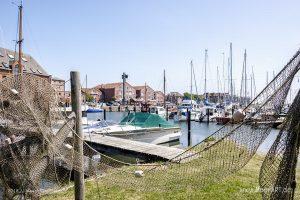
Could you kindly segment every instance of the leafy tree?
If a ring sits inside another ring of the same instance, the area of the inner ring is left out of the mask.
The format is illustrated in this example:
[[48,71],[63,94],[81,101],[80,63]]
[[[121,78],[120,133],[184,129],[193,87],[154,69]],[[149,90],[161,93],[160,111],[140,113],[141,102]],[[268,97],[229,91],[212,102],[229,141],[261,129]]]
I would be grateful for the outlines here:
[[85,98],[87,102],[94,102],[94,97],[89,93],[85,93]]
[[[201,95],[193,94],[193,96],[192,100],[202,100],[203,98],[203,96]],[[191,99],[191,97],[190,93],[186,92],[182,95],[184,95],[184,99]]]

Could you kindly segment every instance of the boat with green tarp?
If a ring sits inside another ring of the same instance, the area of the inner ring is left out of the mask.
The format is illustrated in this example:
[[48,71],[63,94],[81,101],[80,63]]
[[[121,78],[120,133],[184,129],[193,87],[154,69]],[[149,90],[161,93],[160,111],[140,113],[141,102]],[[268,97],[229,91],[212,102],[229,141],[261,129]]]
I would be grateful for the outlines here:
[[90,122],[87,126],[84,127],[84,134],[95,133],[99,134],[106,135],[139,141],[141,141],[156,144],[162,144],[174,142],[178,142],[181,134],[181,130],[180,127],[169,122],[164,119],[157,114],[155,114],[144,112],[136,112],[130,113],[122,119],[120,123],[115,123],[110,121],[106,121],[102,120]]

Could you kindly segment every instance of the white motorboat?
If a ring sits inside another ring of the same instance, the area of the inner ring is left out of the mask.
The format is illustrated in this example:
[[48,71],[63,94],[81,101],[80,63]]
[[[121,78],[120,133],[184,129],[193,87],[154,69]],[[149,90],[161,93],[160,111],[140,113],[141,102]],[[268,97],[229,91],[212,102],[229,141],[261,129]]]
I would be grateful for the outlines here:
[[160,144],[167,143],[175,141],[179,141],[181,135],[181,131],[179,127],[172,124],[168,122],[157,114],[138,112],[140,113],[131,113],[127,116],[119,123],[115,123],[111,121],[100,120],[98,121],[83,121],[84,129],[83,127],[84,134],[88,135],[89,133],[93,133],[106,135],[128,139],[156,144]]
[[206,121],[212,122],[216,120],[215,117],[219,116],[219,114],[217,110],[218,109],[212,106],[205,106],[203,107],[202,107],[200,112],[198,113],[197,113],[195,121],[200,122],[208,122]]
[[[72,112],[72,107],[70,106],[66,107],[59,107],[60,111],[65,112]],[[81,105],[81,110],[83,111],[87,111],[89,108],[89,106],[85,104]]]
[[157,114],[161,117],[165,119],[167,114],[167,113],[165,108],[160,106],[151,106],[150,109],[150,113],[155,114]]
[[187,119],[187,111],[189,110],[191,113],[191,119],[193,122],[202,111],[201,106],[202,108],[202,105],[197,103],[196,101],[192,100],[183,100],[182,104],[178,107],[178,111],[176,115],[174,116],[174,120],[177,121],[186,121]]

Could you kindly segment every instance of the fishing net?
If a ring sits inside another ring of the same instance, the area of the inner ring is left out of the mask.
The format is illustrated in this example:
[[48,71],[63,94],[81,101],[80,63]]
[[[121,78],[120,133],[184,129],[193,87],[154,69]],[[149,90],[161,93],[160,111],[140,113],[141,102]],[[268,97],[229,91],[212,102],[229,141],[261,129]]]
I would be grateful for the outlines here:
[[[96,150],[84,141],[83,169],[81,165],[82,157],[74,149],[74,143],[75,139],[85,140],[79,137],[74,130],[75,119],[74,115],[65,116],[60,112],[55,91],[47,79],[33,75],[25,74],[21,76],[5,78],[0,84],[0,129],[1,135],[0,168],[0,179],[4,189],[5,199],[12,199],[20,196],[24,198],[39,199],[46,188],[59,188],[67,184],[72,177],[72,171],[84,172],[85,176],[96,177],[99,182],[114,186],[142,191],[167,191],[172,189],[193,188],[200,188],[211,182],[219,181],[241,169],[253,156],[259,146],[269,134],[273,124],[280,114],[293,79],[299,69],[300,53],[299,50],[282,70],[265,88],[243,111],[244,117],[239,121],[225,125],[203,141],[171,159],[166,162],[150,164],[141,163],[129,164],[112,158]],[[295,113],[298,108],[296,99],[283,130],[271,149],[262,168],[260,182],[262,187],[272,187],[279,186],[283,188],[289,187],[290,181],[294,179],[296,158],[290,156],[289,151],[298,152],[298,144],[292,138],[297,137],[296,122],[300,117]],[[293,193],[263,193],[264,199],[278,199],[279,195],[285,196]]]
[[283,127],[279,133],[274,143],[267,154],[262,166],[259,179],[262,192],[264,199],[293,199],[294,192],[296,185],[295,175],[295,171],[297,163],[297,158],[299,153],[300,137],[300,95],[299,91],[288,113],[285,121]]

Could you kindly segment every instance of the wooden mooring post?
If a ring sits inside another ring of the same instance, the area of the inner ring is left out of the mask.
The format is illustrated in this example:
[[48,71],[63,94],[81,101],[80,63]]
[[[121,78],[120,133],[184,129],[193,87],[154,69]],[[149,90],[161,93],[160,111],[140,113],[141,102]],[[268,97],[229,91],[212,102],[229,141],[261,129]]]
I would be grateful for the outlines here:
[[209,123],[210,117],[210,111],[208,107],[206,110],[207,119],[207,123]]
[[76,116],[76,122],[75,122],[77,137],[73,134],[74,142],[74,150],[79,153],[77,155],[80,157],[74,159],[76,159],[76,164],[80,170],[76,171],[74,171],[74,180],[75,200],[84,200],[84,178],[83,157],[83,138],[82,119],[81,98],[81,90],[80,73],[76,71],[72,71],[70,72],[71,82],[71,91],[72,107],[72,111],[75,112]]
[[188,135],[188,146],[191,146],[191,111],[189,110],[187,110],[187,121]]
[[103,119],[106,120],[106,109],[103,109]]
[[168,106],[166,106],[166,121],[170,120],[169,119]]

